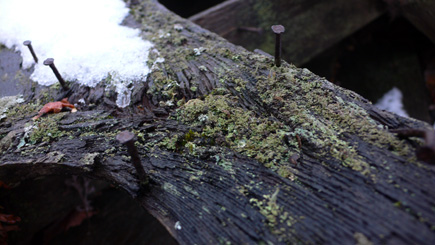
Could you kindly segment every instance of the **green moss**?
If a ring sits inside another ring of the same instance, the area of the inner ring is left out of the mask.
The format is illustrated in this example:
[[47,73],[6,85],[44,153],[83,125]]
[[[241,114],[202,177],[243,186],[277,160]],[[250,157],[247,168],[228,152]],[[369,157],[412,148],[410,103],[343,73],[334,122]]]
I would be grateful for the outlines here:
[[294,169],[286,165],[283,165],[278,168],[277,172],[281,177],[290,179],[290,180],[294,181],[296,178],[293,172],[294,170]]
[[[327,162],[339,162],[344,166],[366,174],[370,174],[370,166],[364,156],[359,152],[359,148],[368,146],[382,148],[412,160],[415,153],[407,145],[372,120],[365,110],[358,105],[362,100],[355,93],[341,89],[316,76],[306,69],[299,69],[284,62],[279,68],[273,66],[273,60],[269,57],[245,51],[236,47],[230,49],[223,39],[221,45],[218,37],[213,34],[195,33],[185,28],[174,29],[175,24],[184,26],[183,20],[171,17],[163,22],[159,21],[142,26],[159,49],[159,57],[165,57],[165,69],[153,71],[150,87],[148,94],[159,101],[161,105],[172,110],[179,107],[173,117],[181,122],[201,129],[193,140],[185,140],[183,135],[175,136],[167,133],[155,142],[148,142],[147,147],[154,147],[156,143],[161,147],[176,151],[185,151],[190,154],[199,154],[204,149],[211,146],[225,147],[255,159],[278,172],[281,176],[292,179],[294,162],[289,157],[295,154],[300,155],[303,148],[309,149],[314,156]],[[192,99],[186,102],[180,89],[190,89],[193,94],[204,93],[196,83],[199,79],[198,74],[189,74],[190,86],[173,86],[181,82],[175,72],[188,73],[191,61],[215,74],[218,85],[203,99]],[[273,9],[276,5],[265,1],[261,1],[253,6],[265,30],[270,29],[271,20],[276,20]],[[214,56],[229,59],[237,63],[238,69],[226,66],[225,61],[216,69],[209,68],[210,62],[203,64],[205,58],[213,58]],[[197,55],[192,48],[187,48],[176,40],[181,40],[191,47],[213,47],[213,54],[204,49]],[[133,12],[139,20],[146,11],[138,6]],[[266,35],[270,42],[264,42],[273,46],[274,35]],[[257,110],[256,105],[268,110],[263,114]],[[236,72],[241,71],[251,77],[242,76]],[[243,97],[249,93],[249,99],[248,104]],[[273,49],[269,47],[259,47],[264,50]],[[160,14],[151,17],[158,20]],[[350,102],[345,96],[352,98],[354,102]],[[300,149],[298,138],[303,145]],[[227,94],[234,93],[235,97]],[[167,33],[171,35],[161,36]]]
[[[377,123],[373,121],[364,109],[353,103],[346,102],[341,98],[335,95],[334,91],[328,89],[331,85],[317,77],[306,69],[282,68],[272,68],[274,75],[258,77],[256,87],[263,102],[275,111],[280,112],[275,116],[282,122],[288,125],[292,125],[294,129],[289,135],[302,137],[302,141],[320,150],[314,153],[320,158],[330,156],[342,162],[344,166],[348,167],[366,174],[370,173],[370,166],[358,152],[358,144],[347,136],[350,135],[359,135],[363,141],[381,148],[391,149],[399,155],[404,156],[412,156],[412,152],[406,144],[387,131],[379,127]],[[353,93],[353,97],[359,96]]]
[[196,146],[195,144],[191,142],[187,142],[185,145],[185,146],[190,154],[195,155],[196,155]]
[[167,137],[162,140],[162,141],[157,144],[157,146],[166,148],[166,149],[174,151],[177,150],[178,147],[177,146],[178,138],[176,134],[175,136],[171,137]]
[[58,114],[51,114],[44,117],[39,118],[34,124],[34,128],[29,135],[29,137],[30,143],[35,144],[41,142],[49,142],[55,139],[63,136],[68,134],[67,132],[60,130],[58,126],[58,122],[64,115],[64,113],[60,113]]
[[228,146],[233,150],[256,159],[269,167],[276,169],[280,165],[289,165],[289,155],[298,151],[295,146],[297,145],[295,138],[288,147],[283,136],[292,134],[290,129],[281,123],[257,116],[252,112],[237,106],[237,98],[227,95],[208,95],[204,100],[194,99],[189,101],[176,112],[174,118],[192,126],[202,128],[201,136],[204,138],[214,139],[220,146]]
[[190,129],[185,135],[184,139],[188,142],[189,142],[193,141],[196,136],[195,132],[194,132]]
[[25,117],[26,116],[32,115],[36,115],[39,109],[40,109],[40,105],[36,103],[37,104],[31,103],[23,103],[10,108],[7,112],[7,117],[11,119],[12,120]]
[[[361,141],[380,148],[391,150],[396,154],[412,159],[413,153],[407,144],[397,138],[372,120],[365,110],[356,104],[359,100],[359,96],[349,91],[341,91],[344,95],[354,98],[355,103],[347,102],[330,89],[333,85],[317,77],[306,69],[298,69],[293,66],[274,67],[270,68],[265,63],[257,63],[257,69],[264,72],[256,77],[255,90],[246,86],[250,83],[241,79],[231,79],[234,74],[228,73],[219,78],[224,86],[228,81],[232,84],[236,84],[236,90],[243,94],[245,90],[255,91],[258,95],[261,103],[274,112],[272,116],[255,113],[240,106],[240,98],[228,94],[228,90],[220,87],[203,99],[193,99],[182,105],[172,117],[184,123],[202,129],[199,133],[203,139],[212,139],[220,146],[229,148],[257,160],[276,171],[283,177],[293,179],[290,155],[299,154],[301,150],[297,138],[301,139],[302,147],[307,144],[316,157],[339,161],[344,166],[366,174],[370,174],[370,166],[362,155],[358,152],[359,144],[357,140],[353,140],[349,135],[358,135]],[[252,54],[247,59],[264,61],[264,57]],[[191,145],[190,151],[197,150],[204,146],[195,142],[195,146]]]

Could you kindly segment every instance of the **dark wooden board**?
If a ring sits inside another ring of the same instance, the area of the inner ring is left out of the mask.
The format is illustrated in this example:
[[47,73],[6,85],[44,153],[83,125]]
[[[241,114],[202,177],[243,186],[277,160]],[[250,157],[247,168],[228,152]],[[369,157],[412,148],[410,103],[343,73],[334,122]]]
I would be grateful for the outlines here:
[[[115,106],[116,94],[103,84],[91,89],[71,82],[72,94],[69,99],[75,104],[82,97],[86,102],[77,113],[65,112],[40,118],[36,123],[30,120],[47,100],[60,94],[57,86],[45,88],[35,84],[35,89],[24,96],[28,103],[11,106],[6,118],[0,121],[0,180],[13,184],[29,178],[57,174],[80,175],[107,181],[125,190],[165,226],[179,244],[213,244],[229,242],[237,244],[280,243],[350,244],[367,242],[393,244],[434,244],[435,213],[434,166],[416,160],[415,149],[424,143],[418,139],[402,140],[388,130],[402,128],[431,129],[429,125],[417,120],[402,117],[376,109],[371,103],[357,94],[334,85],[309,71],[284,62],[280,68],[274,67],[273,58],[248,51],[173,14],[154,1],[146,0],[132,5],[132,13],[138,22],[143,37],[152,40],[164,60],[145,81],[135,84],[132,93],[132,104],[123,110]],[[149,177],[149,183],[142,187],[125,147],[114,138],[122,130],[130,130],[138,136],[137,146],[143,166]],[[29,124],[39,127],[29,131]]]

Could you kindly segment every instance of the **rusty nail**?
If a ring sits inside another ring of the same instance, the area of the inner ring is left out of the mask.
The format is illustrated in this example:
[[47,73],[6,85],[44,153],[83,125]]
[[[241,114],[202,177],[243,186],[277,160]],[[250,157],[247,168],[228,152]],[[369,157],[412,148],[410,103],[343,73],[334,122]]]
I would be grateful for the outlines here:
[[148,182],[148,178],[142,165],[141,162],[137,149],[135,145],[135,134],[132,133],[128,131],[122,131],[116,136],[116,140],[122,144],[126,145],[129,153],[131,157],[131,160],[138,174],[139,178],[142,183],[144,183]]
[[29,40],[27,40],[23,42],[23,46],[24,45],[28,47],[35,62],[36,63],[38,63],[38,59],[31,44],[31,41]]
[[275,65],[278,67],[282,66],[281,65],[281,35],[285,30],[284,26],[280,25],[273,25],[271,28],[276,35],[275,52]]
[[64,90],[68,90],[68,86],[66,84],[64,80],[61,76],[54,64],[54,59],[52,58],[47,58],[43,63],[44,65],[48,65],[51,68],[61,85]]

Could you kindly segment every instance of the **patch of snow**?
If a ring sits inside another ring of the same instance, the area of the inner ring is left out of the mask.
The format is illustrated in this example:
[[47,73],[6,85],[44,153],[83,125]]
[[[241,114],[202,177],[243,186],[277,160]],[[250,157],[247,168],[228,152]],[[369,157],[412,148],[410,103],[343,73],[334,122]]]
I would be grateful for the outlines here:
[[195,56],[197,56],[201,55],[202,51],[203,52],[207,50],[203,47],[198,47],[200,48],[194,48],[193,51]]
[[403,109],[402,97],[403,97],[402,93],[398,88],[394,87],[389,91],[383,95],[383,97],[379,99],[375,105],[377,107],[380,109],[395,113],[401,116],[405,117],[409,117],[408,113]]
[[158,70],[159,68],[158,69],[157,64],[162,63],[166,60],[162,57],[158,57],[154,62],[151,68],[151,70]]
[[6,113],[9,109],[11,107],[17,104],[23,103],[24,101],[20,94],[19,96],[7,96],[0,98],[0,120],[4,118],[6,118]]
[[34,71],[30,78],[42,85],[50,85],[58,82],[50,68],[42,64],[46,58],[54,58],[56,67],[66,81],[74,81],[86,86],[93,87],[110,75],[110,81],[118,93],[117,103],[119,107],[126,107],[130,102],[131,87],[125,87],[136,81],[145,80],[150,71],[146,63],[153,44],[139,37],[140,30],[119,25],[130,11],[122,0],[29,0],[0,0],[0,42],[4,44],[9,48],[21,52],[23,59],[23,68],[29,68],[35,63],[27,47],[23,45],[23,41],[30,39],[39,61],[34,67]]
[[164,30],[160,30],[158,31],[159,35],[159,38],[167,38],[171,36],[171,34],[169,33],[165,33],[165,31]]
[[208,120],[208,116],[206,114],[202,114],[198,116],[198,120],[202,122],[204,122]]
[[177,221],[174,226],[175,229],[177,230],[181,230],[182,228],[180,222],[181,221]]
[[173,26],[175,30],[180,31],[181,31],[185,28],[180,24],[174,24],[174,26]]

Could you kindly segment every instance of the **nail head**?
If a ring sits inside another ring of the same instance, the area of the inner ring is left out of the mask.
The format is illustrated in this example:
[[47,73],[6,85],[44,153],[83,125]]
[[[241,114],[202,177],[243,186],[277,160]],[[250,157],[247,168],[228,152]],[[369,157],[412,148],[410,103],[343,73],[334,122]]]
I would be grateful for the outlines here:
[[124,144],[133,140],[134,140],[135,136],[135,134],[130,132],[131,131],[124,131],[120,132],[116,137],[116,140],[120,142],[122,144]]
[[285,30],[284,26],[280,25],[274,25],[271,27],[274,33],[276,34],[280,34],[284,32]]
[[29,40],[27,40],[23,42],[23,45],[27,46],[31,44],[31,41]]
[[42,63],[45,65],[50,65],[54,63],[54,59],[52,58],[48,58]]

